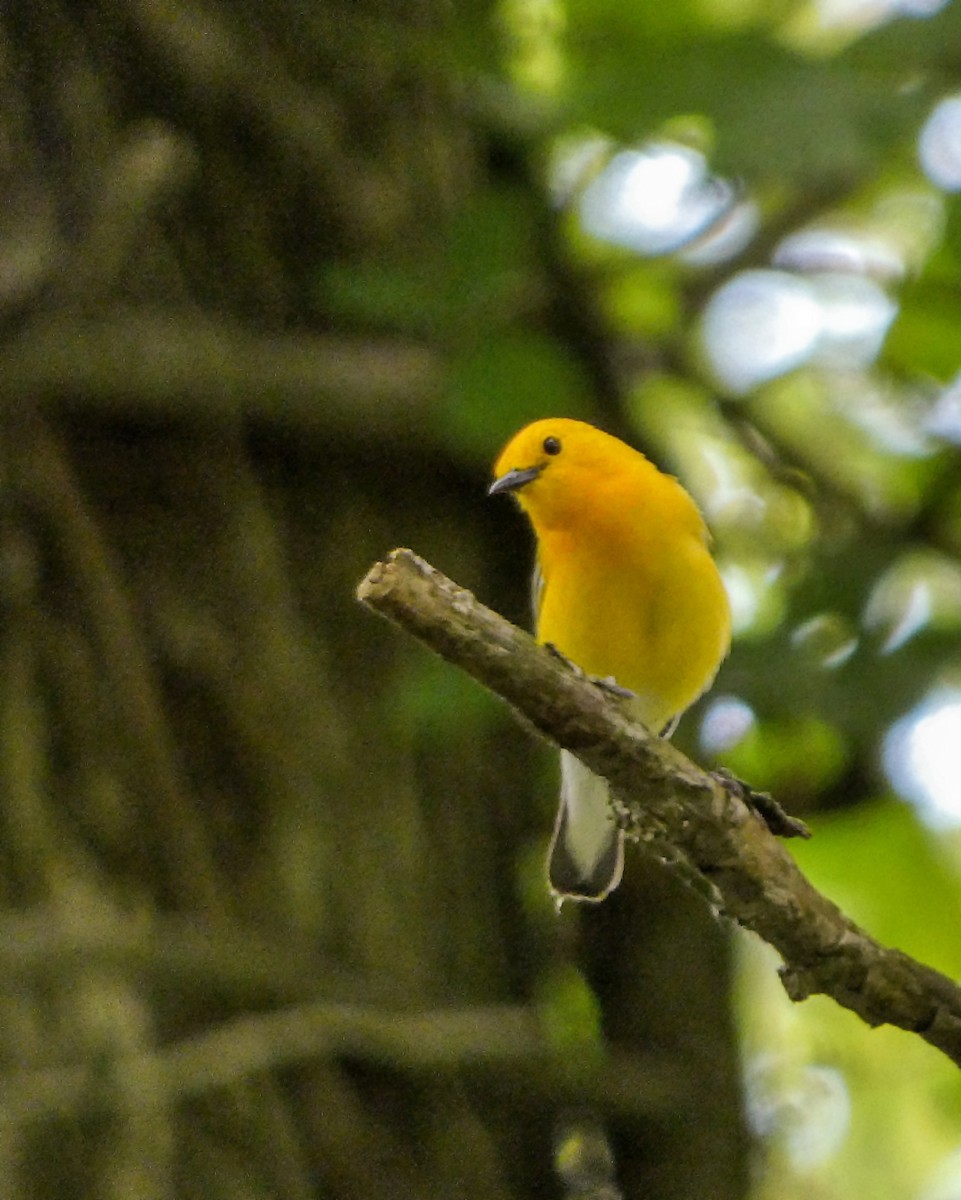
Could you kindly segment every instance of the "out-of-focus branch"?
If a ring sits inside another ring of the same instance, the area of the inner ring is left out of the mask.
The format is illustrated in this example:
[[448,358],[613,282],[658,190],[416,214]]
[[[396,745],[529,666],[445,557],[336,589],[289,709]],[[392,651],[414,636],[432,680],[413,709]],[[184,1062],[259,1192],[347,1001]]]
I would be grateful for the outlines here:
[[655,1055],[603,1057],[572,1070],[566,1053],[558,1055],[535,1008],[505,1005],[407,1013],[339,1003],[313,1002],[272,1012],[240,1017],[155,1052],[135,1052],[84,1064],[0,1073],[0,1123],[23,1123],[51,1116],[67,1117],[97,1109],[108,1112],[117,1107],[120,1098],[135,1094],[142,1078],[156,1079],[164,1095],[180,1101],[266,1073],[321,1058],[347,1056],[434,1078],[439,1073],[489,1068],[497,1076],[523,1077],[523,1090],[536,1105],[546,1098],[595,1103],[605,1112],[674,1111],[686,1101],[670,1062]]
[[20,405],[24,396],[78,408],[165,419],[181,416],[195,422],[216,424],[244,417],[305,428],[357,430],[359,412],[374,436],[417,429],[441,383],[441,367],[436,357],[427,348],[398,340],[351,339],[317,334],[253,335],[241,327],[183,310],[123,311],[91,319],[72,315],[39,321],[24,330],[17,342],[7,348],[0,385],[0,405]]
[[888,1023],[916,1033],[961,1066],[961,989],[953,981],[895,949],[880,945],[810,884],[761,817],[727,782],[702,770],[672,746],[627,718],[621,701],[571,671],[553,655],[408,550],[394,550],[385,562],[375,564],[358,588],[358,599],[410,632],[508,702],[541,734],[578,755],[590,768],[610,781],[621,805],[621,817],[630,833],[659,857],[682,867],[719,911],[776,947],[785,962],[780,973],[789,996],[797,1001],[817,992],[828,995],[873,1026]]
[[381,987],[369,977],[359,977],[337,968],[308,942],[295,939],[288,929],[281,945],[276,936],[231,923],[211,924],[193,917],[171,914],[155,915],[148,921],[107,912],[85,911],[83,920],[68,920],[54,910],[43,906],[22,914],[0,914],[0,975],[9,989],[21,989],[37,980],[60,976],[66,978],[87,969],[137,980],[149,989],[184,996],[217,994],[230,1004],[256,1007],[271,1003],[295,1003],[320,998],[396,1007],[400,999],[393,987]]

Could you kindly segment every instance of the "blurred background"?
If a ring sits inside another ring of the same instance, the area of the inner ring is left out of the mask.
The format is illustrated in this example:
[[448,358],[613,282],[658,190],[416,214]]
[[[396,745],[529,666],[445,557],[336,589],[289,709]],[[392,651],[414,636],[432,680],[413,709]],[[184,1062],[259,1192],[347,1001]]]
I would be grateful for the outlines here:
[[930,0],[464,0],[264,0],[12,0],[0,19],[0,1196],[149,1200],[646,1199],[956,1200],[961,1194],[961,1085],[954,1067],[908,1034],[867,1028],[823,997],[790,1006],[765,946],[721,926],[670,870],[630,850],[623,887],[598,909],[554,915],[542,875],[556,788],[555,759],[486,694],[355,604],[353,589],[374,558],[407,544],[513,620],[527,625],[528,530],[510,504],[485,500],[490,464],[506,438],[532,417],[581,416],[625,437],[683,480],[707,514],[735,613],[736,643],[712,693],[683,721],[677,741],[703,765],[725,764],[811,823],[816,837],[795,851],[812,880],[874,934],[956,977],[961,975],[961,417],[961,5]]

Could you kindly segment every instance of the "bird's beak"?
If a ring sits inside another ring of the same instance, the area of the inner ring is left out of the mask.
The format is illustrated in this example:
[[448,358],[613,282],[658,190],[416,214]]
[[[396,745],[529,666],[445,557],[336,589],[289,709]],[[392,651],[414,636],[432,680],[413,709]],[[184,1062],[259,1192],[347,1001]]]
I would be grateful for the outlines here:
[[538,467],[513,468],[495,480],[490,486],[487,494],[491,496],[502,493],[517,491],[537,478],[542,468]]

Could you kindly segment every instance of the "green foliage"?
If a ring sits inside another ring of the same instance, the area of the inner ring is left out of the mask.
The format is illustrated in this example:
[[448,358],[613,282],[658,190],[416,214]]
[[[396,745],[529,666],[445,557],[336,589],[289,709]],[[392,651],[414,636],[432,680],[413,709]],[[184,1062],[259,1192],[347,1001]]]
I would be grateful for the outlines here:
[[449,404],[438,417],[451,445],[479,456],[504,443],[513,431],[530,421],[562,411],[566,415],[586,417],[590,414],[588,381],[576,358],[549,336],[533,331],[506,331],[494,333],[459,356],[452,363],[449,387]]
[[[916,162],[916,136],[942,89],[954,87],[952,58],[961,19],[955,4],[928,20],[894,21],[867,34],[819,29],[813,6],[691,3],[660,5],[574,0],[563,7],[564,23],[544,34],[562,48],[549,97],[566,135],[592,136],[559,223],[624,364],[622,412],[644,450],[677,473],[705,508],[734,598],[737,638],[726,680],[755,713],[754,725],[722,758],[734,771],[810,814],[827,795],[852,807],[815,824],[816,837],[797,854],[814,881],[876,935],[957,976],[958,864],[902,804],[874,802],[881,743],[888,724],[961,663],[957,561],[961,548],[957,438],[932,435],[929,416],[939,388],[961,366],[961,210],[921,180]],[[788,1062],[774,1071],[780,1131],[769,1135],[758,1198],[919,1195],[958,1136],[949,1108],[959,1097],[954,1074],[900,1034],[867,1032],[823,1000],[793,1010],[776,990],[768,961],[746,967],[742,1011],[749,1062]],[[815,262],[809,273],[863,271],[898,308],[877,368],[838,359],[803,367],[719,405],[698,321],[713,293],[743,267],[765,268],[786,233],[837,230],[871,248],[867,266]],[[617,151],[672,137],[705,153],[711,170],[738,178],[757,207],[760,235],[742,251],[705,268],[671,255],[654,260],[590,239],[579,226],[578,196]],[[817,1122],[820,1069],[837,1071],[850,1117],[826,1116],[821,1149],[805,1160],[804,1137],[784,1134],[783,1112]],[[878,1136],[892,1147],[886,1156],[870,1148]]]
[[[853,1179],[861,1180],[866,1194],[885,1200],[921,1194],[946,1167],[957,1143],[957,1114],[961,1093],[957,1071],[908,1036],[886,1028],[870,1031],[825,999],[816,997],[800,1006],[789,1004],[772,976],[770,958],[752,951],[746,955],[742,1016],[747,1047],[757,1063],[764,1063],[766,1119],[770,1121],[772,1154],[759,1200],[801,1200],[815,1189],[829,1200],[843,1200]],[[812,882],[884,943],[897,946],[956,978],[961,972],[957,930],[961,915],[956,840],[945,846],[902,804],[885,798],[814,820],[812,841],[795,847],[798,861]],[[812,1067],[832,1072],[850,1107],[847,1119],[824,1110],[824,1092],[803,1092],[803,1080]],[[797,1134],[808,1126],[804,1142]]]
[[493,725],[500,718],[500,707],[495,699],[462,673],[453,671],[441,660],[423,650],[403,658],[403,686],[398,686],[389,715],[393,735],[406,742],[415,740],[426,745],[453,747],[461,740],[475,737],[484,725]]
[[611,332],[633,338],[642,337],[665,338],[675,334],[680,320],[680,300],[674,272],[663,263],[639,261],[629,257],[620,270],[613,273],[601,296],[604,307],[604,314]]
[[833,725],[811,716],[798,716],[761,721],[734,748],[722,755],[723,764],[741,778],[748,779],[760,790],[772,792],[790,805],[793,797],[803,797],[827,791],[842,777],[848,762],[848,750],[842,736]]
[[571,78],[570,99],[573,119],[589,122],[628,141],[683,113],[709,114],[716,140],[716,161],[723,170],[744,173],[755,181],[792,182],[815,188],[830,180],[850,182],[879,166],[892,144],[917,127],[931,98],[918,88],[906,97],[901,89],[913,69],[910,54],[878,52],[868,67],[859,68],[843,56],[823,59],[790,48],[759,32],[729,32],[713,28],[691,13],[674,12],[674,6],[613,4],[599,7],[588,0],[572,5],[568,33]]
[[961,944],[956,934],[961,920],[961,893],[958,886],[958,845],[956,835],[939,836],[921,823],[912,809],[906,804],[886,799],[870,802],[846,812],[830,814],[815,822],[812,841],[796,847],[796,860],[815,885],[833,898],[856,920],[886,944],[896,946],[952,977],[961,977]]
[[914,375],[927,375],[938,380],[946,380],[958,370],[959,360],[956,347],[956,334],[961,318],[961,300],[958,295],[957,280],[961,274],[961,218],[953,206],[944,239],[926,266],[923,276],[910,282],[901,295],[901,308],[885,345],[885,359],[896,370]]
[[539,1002],[539,1013],[547,1041],[562,1060],[568,1063],[572,1075],[591,1072],[605,1052],[601,1024],[601,1013],[597,998],[581,974],[569,967],[560,967],[543,979]]
[[430,229],[431,235],[412,239],[412,244],[394,248],[393,255],[349,262],[336,260],[323,266],[320,275],[320,298],[336,317],[359,325],[431,337],[443,343],[470,344],[491,327],[508,326],[537,299],[530,294],[533,260],[530,233],[531,208],[529,199],[519,190],[502,188],[482,192]]

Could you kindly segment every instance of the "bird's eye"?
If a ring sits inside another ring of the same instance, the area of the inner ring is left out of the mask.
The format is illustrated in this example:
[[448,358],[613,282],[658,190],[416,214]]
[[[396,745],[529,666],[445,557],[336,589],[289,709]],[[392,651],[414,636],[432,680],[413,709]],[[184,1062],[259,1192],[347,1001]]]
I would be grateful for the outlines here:
[[547,436],[543,443],[543,450],[549,455],[553,456],[559,454],[562,448],[560,440],[556,437],[552,436]]

